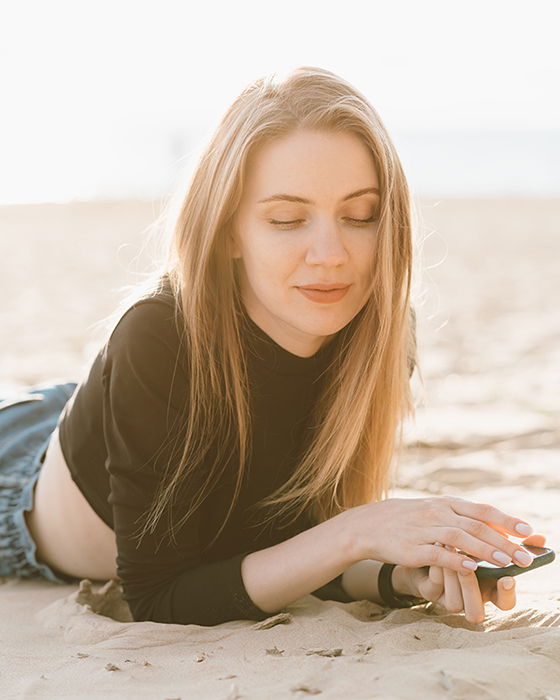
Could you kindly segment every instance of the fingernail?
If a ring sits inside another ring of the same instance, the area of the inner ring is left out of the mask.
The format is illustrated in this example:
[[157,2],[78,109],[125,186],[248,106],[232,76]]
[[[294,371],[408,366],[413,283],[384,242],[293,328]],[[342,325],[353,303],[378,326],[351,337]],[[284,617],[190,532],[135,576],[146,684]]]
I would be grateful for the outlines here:
[[478,565],[476,562],[469,560],[464,560],[462,563],[464,567],[465,567],[471,570],[476,570]]
[[520,523],[515,526],[515,529],[519,534],[527,536],[531,534],[532,534],[533,530],[529,525],[522,523]]
[[508,565],[512,562],[511,558],[504,553],[497,551],[493,553],[493,555],[494,559],[504,566]]
[[528,565],[532,563],[534,557],[528,552],[519,550],[514,553],[514,557],[519,564]]
[[513,579],[505,579],[502,584],[505,589],[509,590],[513,588],[514,584],[514,583]]

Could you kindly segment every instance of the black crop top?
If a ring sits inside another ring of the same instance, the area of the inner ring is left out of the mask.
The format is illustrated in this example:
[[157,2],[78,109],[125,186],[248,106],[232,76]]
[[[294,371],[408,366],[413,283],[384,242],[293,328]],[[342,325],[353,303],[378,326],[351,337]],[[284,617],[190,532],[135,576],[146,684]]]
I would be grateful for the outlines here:
[[[303,358],[284,350],[244,313],[243,341],[246,345],[253,422],[251,454],[240,496],[222,533],[211,547],[207,547],[219,529],[231,503],[235,481],[235,457],[203,504],[177,533],[175,545],[160,542],[168,523],[165,514],[153,534],[147,533],[138,547],[130,535],[137,533],[139,519],[149,506],[162,471],[173,451],[173,427],[181,414],[187,385],[186,366],[180,361],[179,339],[174,320],[174,299],[167,280],[156,296],[139,300],[125,311],[61,413],[58,424],[61,448],[74,481],[99,517],[116,532],[118,574],[134,620],[187,624],[212,625],[235,619],[263,619],[270,615],[257,607],[247,594],[241,575],[241,562],[246,554],[277,544],[312,526],[304,515],[285,528],[252,526],[245,509],[275,490],[292,475],[310,435],[309,421],[311,408],[319,393],[333,344],[323,346],[313,357]],[[321,598],[347,602],[352,600],[341,587],[341,575],[312,593]],[[180,499],[189,499],[189,485],[185,485]]]

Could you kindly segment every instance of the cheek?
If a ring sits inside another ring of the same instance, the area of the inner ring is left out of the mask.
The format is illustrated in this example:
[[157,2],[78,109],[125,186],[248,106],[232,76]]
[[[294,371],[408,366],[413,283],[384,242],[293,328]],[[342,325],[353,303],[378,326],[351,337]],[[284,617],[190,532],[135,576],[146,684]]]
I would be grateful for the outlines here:
[[257,243],[253,243],[246,257],[247,266],[250,267],[254,275],[264,280],[271,279],[277,279],[290,274],[297,264],[299,252],[296,245],[287,240],[272,239],[263,237]]
[[266,247],[261,245],[257,249],[256,245],[249,249],[245,249],[242,262],[246,278],[249,285],[257,296],[261,298],[269,296],[270,290],[275,284],[280,275],[278,262],[274,253],[266,250]]
[[371,236],[365,236],[360,238],[356,238],[352,243],[352,257],[357,268],[361,274],[370,274],[374,265],[377,249],[377,237],[373,235]]

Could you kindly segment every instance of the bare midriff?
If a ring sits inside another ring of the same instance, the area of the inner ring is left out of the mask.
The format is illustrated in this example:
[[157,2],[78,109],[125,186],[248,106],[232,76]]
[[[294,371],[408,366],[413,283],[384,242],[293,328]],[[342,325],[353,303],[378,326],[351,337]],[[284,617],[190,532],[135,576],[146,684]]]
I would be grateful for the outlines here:
[[51,567],[55,573],[60,572],[73,576],[98,580],[117,578],[116,567],[117,551],[115,533],[94,511],[72,478],[61,449],[57,427],[52,434],[38,480],[35,485],[32,511],[25,512],[25,517],[30,534],[37,547],[36,554],[38,561]]

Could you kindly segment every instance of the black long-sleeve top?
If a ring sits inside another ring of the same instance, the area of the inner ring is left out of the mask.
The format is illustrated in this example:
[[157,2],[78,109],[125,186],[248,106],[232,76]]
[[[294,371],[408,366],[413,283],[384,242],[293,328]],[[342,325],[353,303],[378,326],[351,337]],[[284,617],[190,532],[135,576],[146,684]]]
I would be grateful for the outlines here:
[[[241,493],[224,529],[212,547],[207,547],[220,527],[232,501],[238,453],[234,452],[223,473],[205,502],[177,533],[175,545],[161,539],[168,523],[164,515],[154,533],[147,533],[138,547],[132,535],[137,533],[139,520],[149,506],[161,475],[170,457],[177,459],[177,439],[188,383],[187,371],[174,319],[174,299],[167,281],[158,295],[137,301],[123,314],[60,415],[58,423],[61,447],[72,477],[96,513],[116,533],[118,574],[134,620],[189,624],[212,625],[235,619],[263,619],[269,615],[256,606],[247,593],[241,575],[241,561],[247,553],[275,545],[312,526],[305,514],[285,528],[255,526],[247,513],[247,508],[285,483],[296,467],[310,436],[309,415],[325,377],[321,375],[330,360],[330,346],[323,346],[314,356],[302,359],[278,345],[244,313],[243,340],[247,352],[252,420],[251,452]],[[324,599],[352,600],[342,589],[340,576],[312,593]],[[194,483],[184,483],[179,497],[184,505],[193,494]]]

